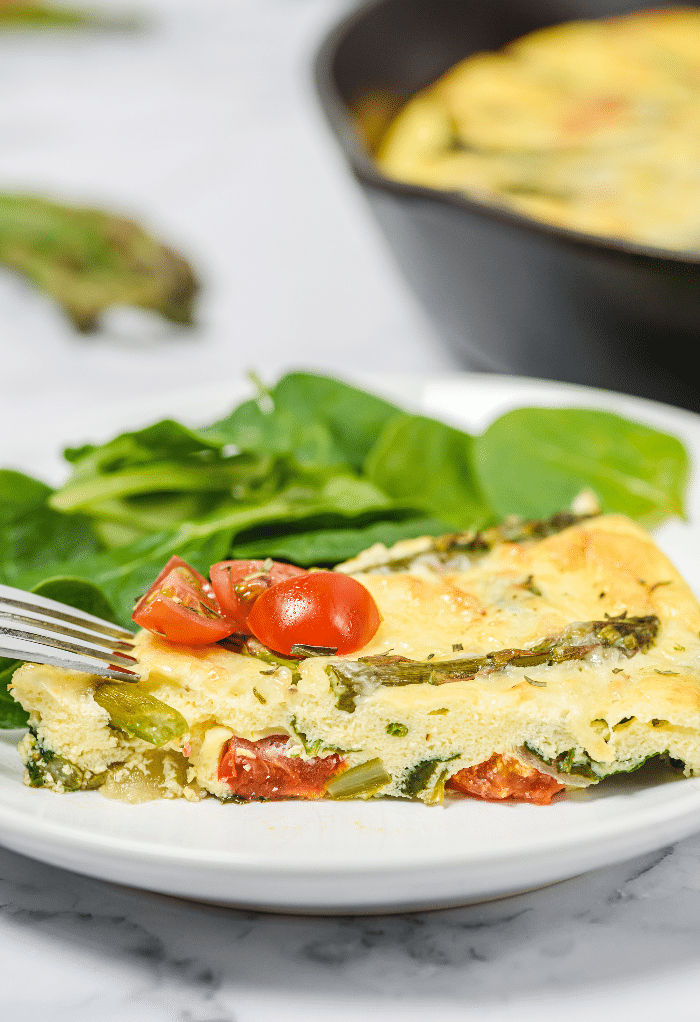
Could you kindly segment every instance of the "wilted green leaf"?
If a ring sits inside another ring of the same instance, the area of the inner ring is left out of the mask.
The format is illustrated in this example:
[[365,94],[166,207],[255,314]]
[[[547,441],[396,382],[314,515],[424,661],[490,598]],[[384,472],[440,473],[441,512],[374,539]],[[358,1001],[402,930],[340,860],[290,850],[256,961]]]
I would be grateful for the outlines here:
[[94,331],[98,326],[100,316],[108,307],[125,305],[153,311],[176,323],[190,325],[193,317],[193,305],[199,286],[192,269],[182,256],[152,236],[132,220],[102,210],[65,205],[36,196],[0,194],[0,263],[22,275],[59,303],[76,328],[84,332]]

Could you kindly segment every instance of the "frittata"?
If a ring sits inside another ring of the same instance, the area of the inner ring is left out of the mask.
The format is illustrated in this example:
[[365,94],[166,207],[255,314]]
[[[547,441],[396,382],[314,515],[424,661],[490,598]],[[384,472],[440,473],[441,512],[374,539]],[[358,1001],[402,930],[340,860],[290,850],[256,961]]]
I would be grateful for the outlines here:
[[671,249],[697,251],[700,246],[700,9],[667,8],[603,20],[571,22],[532,32],[497,52],[472,54],[445,74],[437,83],[417,94],[393,120],[376,155],[386,175],[406,182],[463,193],[562,227]]
[[390,549],[378,546],[335,569],[353,576],[375,599],[382,621],[370,642],[354,654],[282,656],[241,636],[207,646],[182,646],[145,631],[136,637],[141,680],[137,686],[29,663],[15,673],[11,692],[30,714],[30,730],[20,744],[28,784],[58,791],[99,788],[106,796],[134,801],[157,797],[216,797],[226,802],[293,797],[399,797],[439,803],[447,790],[495,799],[507,797],[545,803],[569,786],[595,783],[613,773],[634,770],[651,757],[666,756],[689,775],[700,773],[700,606],[686,583],[644,530],[623,516],[562,517],[528,527],[508,526],[483,533],[405,541]]

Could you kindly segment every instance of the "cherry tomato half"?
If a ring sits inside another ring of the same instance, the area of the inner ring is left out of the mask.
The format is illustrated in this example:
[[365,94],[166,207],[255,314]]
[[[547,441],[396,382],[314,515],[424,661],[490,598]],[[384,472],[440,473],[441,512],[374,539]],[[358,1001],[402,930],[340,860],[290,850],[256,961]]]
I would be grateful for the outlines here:
[[222,612],[232,623],[234,631],[250,634],[247,620],[251,608],[260,595],[273,585],[290,578],[306,574],[306,570],[283,562],[255,560],[228,560],[213,565],[210,570],[211,584]]
[[542,805],[549,805],[553,796],[564,790],[564,786],[556,779],[518,761],[515,757],[504,754],[494,754],[490,759],[475,766],[461,769],[447,781],[446,787],[476,797],[488,800],[497,800],[510,799]]
[[316,799],[322,797],[327,781],[343,768],[344,762],[335,752],[325,757],[317,757],[307,761],[286,755],[288,735],[271,735],[255,742],[235,737],[225,744],[218,768],[218,778],[229,786],[236,796],[245,800],[268,799],[273,800],[293,798]]
[[223,617],[213,589],[204,577],[179,557],[172,556],[148,591],[137,603],[132,616],[134,622],[147,630],[165,637],[171,641],[189,645],[202,645],[215,642],[228,636],[234,631],[234,625]]
[[365,646],[377,631],[381,618],[374,599],[367,589],[349,575],[327,571],[319,571],[278,583],[271,587],[256,600],[248,616],[248,625],[254,636],[273,650],[289,655],[294,644],[337,648],[339,655],[354,652]]

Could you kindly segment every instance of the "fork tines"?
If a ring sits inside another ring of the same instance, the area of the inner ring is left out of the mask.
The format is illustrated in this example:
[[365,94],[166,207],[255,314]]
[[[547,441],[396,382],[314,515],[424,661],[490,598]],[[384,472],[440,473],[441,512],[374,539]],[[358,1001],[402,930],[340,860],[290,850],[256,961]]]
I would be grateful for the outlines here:
[[126,629],[53,600],[0,584],[0,655],[82,671],[117,680],[137,682],[140,676],[132,667],[138,662],[131,654],[133,633]]

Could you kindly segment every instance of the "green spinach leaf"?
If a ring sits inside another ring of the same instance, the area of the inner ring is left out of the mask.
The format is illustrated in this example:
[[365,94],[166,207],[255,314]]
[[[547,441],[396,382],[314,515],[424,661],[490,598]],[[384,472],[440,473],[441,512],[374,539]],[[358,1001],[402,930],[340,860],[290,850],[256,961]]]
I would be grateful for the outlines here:
[[491,511],[483,496],[473,468],[473,437],[438,421],[419,416],[404,414],[394,417],[388,422],[365,462],[365,470],[369,478],[394,499],[404,502],[445,521],[455,528],[465,528],[481,525],[491,518]]
[[[0,729],[10,729],[21,728],[25,726],[29,717],[26,711],[14,699],[8,690],[8,686],[16,669],[20,665],[18,661],[10,661],[9,665],[0,670]],[[0,667],[8,661],[0,660]]]
[[47,501],[52,492],[48,486],[22,473],[9,470],[0,470],[0,582],[10,585],[18,585],[18,579],[28,574],[41,578],[54,574],[54,564],[95,553],[99,548],[99,544],[89,520],[82,515],[69,518],[48,506]]
[[117,619],[114,610],[102,591],[95,584],[84,579],[68,576],[58,576],[44,580],[32,590],[37,595],[60,602],[97,617],[116,623]]
[[282,532],[281,528],[268,530],[266,534],[254,536],[242,535],[234,540],[231,553],[233,558],[250,559],[270,557],[304,566],[332,566],[357,555],[361,551],[378,542],[390,546],[402,539],[415,538],[426,535],[441,535],[448,531],[448,525],[440,520],[420,516],[397,520],[383,519],[365,524],[354,525],[351,521],[336,522],[334,527],[312,529],[308,531]]
[[359,472],[382,427],[401,410],[383,399],[331,378],[307,373],[291,373],[283,377],[271,390],[261,392],[257,398],[243,403],[228,416],[207,429],[200,431],[202,436],[220,444],[234,444],[242,451],[264,454],[292,454],[301,464],[323,466],[345,464]]
[[545,517],[567,506],[584,487],[596,492],[604,511],[623,513],[647,526],[654,526],[670,515],[684,516],[684,492],[689,468],[686,450],[677,438],[609,412],[580,408],[520,408],[507,413],[495,421],[475,442],[475,464],[480,486],[498,518],[514,513],[529,518]]

